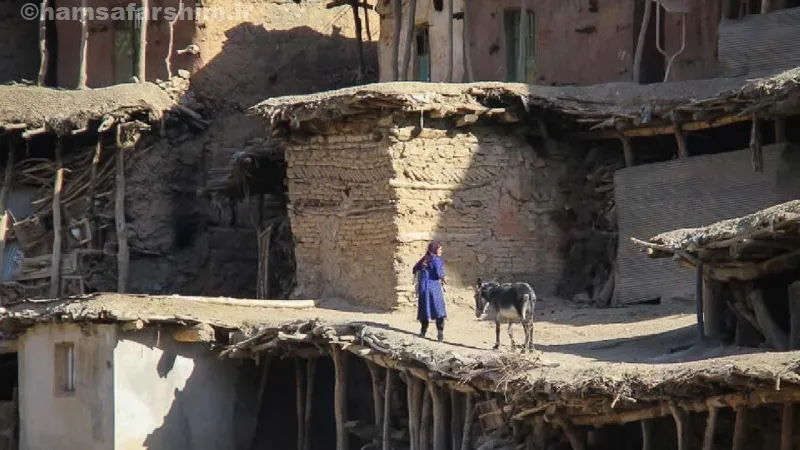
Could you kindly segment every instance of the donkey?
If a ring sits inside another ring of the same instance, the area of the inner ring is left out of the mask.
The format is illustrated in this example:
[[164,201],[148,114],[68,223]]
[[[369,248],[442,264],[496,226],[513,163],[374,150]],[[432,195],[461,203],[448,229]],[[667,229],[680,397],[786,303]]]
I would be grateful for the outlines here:
[[496,342],[493,349],[497,350],[500,346],[500,336],[501,320],[504,318],[508,320],[508,333],[512,348],[515,346],[512,329],[512,321],[516,320],[520,322],[523,328],[525,335],[524,351],[532,351],[534,347],[532,334],[533,328],[533,320],[536,298],[534,291],[529,284],[521,282],[511,283],[484,282],[479,278],[476,285],[475,294],[475,310],[476,318],[480,318],[486,311],[490,303],[496,313],[495,319],[496,329]]

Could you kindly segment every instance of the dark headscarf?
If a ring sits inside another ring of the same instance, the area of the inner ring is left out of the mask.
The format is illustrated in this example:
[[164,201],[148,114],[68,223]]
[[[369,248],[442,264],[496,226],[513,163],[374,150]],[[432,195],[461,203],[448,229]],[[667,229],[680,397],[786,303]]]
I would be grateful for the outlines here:
[[426,254],[421,258],[418,264],[421,263],[423,268],[427,268],[429,265],[431,260],[441,246],[440,240],[432,240],[428,245]]

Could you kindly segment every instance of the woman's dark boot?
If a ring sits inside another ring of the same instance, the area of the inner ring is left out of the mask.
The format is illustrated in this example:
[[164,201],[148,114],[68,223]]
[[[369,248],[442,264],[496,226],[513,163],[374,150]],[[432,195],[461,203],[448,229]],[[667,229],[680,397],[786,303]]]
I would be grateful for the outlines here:
[[441,330],[439,330],[437,334],[437,338],[439,342],[442,342],[444,338],[443,331]]
[[421,338],[425,338],[425,336],[427,332],[428,326],[429,324],[426,322],[421,322],[421,327],[420,332],[418,336]]

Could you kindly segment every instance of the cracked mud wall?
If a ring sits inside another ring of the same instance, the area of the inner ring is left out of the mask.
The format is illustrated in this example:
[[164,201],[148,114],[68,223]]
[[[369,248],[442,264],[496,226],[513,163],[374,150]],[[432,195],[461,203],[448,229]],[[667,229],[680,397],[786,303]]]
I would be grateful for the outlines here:
[[521,133],[493,127],[476,127],[457,131],[447,130],[444,123],[426,122],[424,130],[386,118],[376,123],[365,122],[332,127],[319,136],[294,138],[287,146],[291,226],[296,240],[298,288],[294,296],[306,298],[340,296],[364,304],[387,308],[414,301],[412,268],[431,238],[443,240],[445,267],[450,285],[466,289],[478,278],[530,282],[539,295],[552,295],[563,273],[563,233],[551,215],[563,206],[558,183],[565,168],[554,155],[546,156],[532,148]]

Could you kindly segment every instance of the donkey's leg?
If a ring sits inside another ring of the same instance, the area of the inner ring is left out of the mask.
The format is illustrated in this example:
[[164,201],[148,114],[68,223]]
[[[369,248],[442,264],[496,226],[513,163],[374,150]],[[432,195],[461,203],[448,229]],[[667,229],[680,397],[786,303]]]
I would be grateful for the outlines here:
[[511,348],[514,349],[515,345],[513,334],[513,330],[512,325],[513,327],[513,321],[509,319],[508,322],[508,333],[510,341]]
[[501,324],[499,318],[495,318],[496,326],[496,342],[493,348],[495,350],[499,349],[500,345],[500,336]]
[[525,352],[527,351],[529,344],[530,337],[529,328],[527,322],[523,320],[523,321],[520,322],[524,332],[524,340],[523,347],[522,351]]
[[528,323],[528,325],[529,333],[528,331],[529,336],[528,351],[533,351],[535,350],[535,346],[533,340],[533,338],[534,324],[532,320]]

